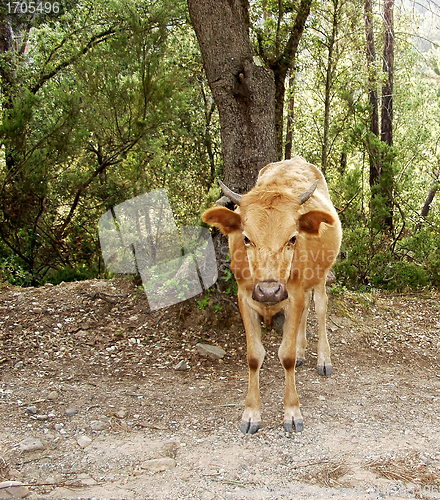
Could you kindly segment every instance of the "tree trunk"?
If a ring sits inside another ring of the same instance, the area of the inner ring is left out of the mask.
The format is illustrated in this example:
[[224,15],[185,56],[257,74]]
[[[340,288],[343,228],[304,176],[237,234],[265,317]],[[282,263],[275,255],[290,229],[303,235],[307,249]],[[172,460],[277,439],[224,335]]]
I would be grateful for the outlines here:
[[393,120],[393,83],[394,61],[394,39],[393,12],[394,0],[385,0],[384,5],[384,39],[383,62],[383,72],[387,75],[387,79],[382,88],[381,132],[381,140],[391,147],[393,144],[393,132],[392,128]]
[[[383,62],[383,72],[387,74],[387,80],[382,88],[381,132],[381,141],[385,143],[390,149],[393,144],[393,87],[394,65],[394,29],[393,16],[394,0],[384,0],[384,39]],[[393,230],[393,199],[392,192],[393,186],[392,161],[392,156],[387,152],[383,155],[381,179],[382,188],[386,197],[386,206],[387,214],[385,218],[385,226],[391,233]]]
[[230,188],[239,192],[246,192],[252,188],[259,171],[263,166],[278,159],[276,144],[275,119],[275,87],[273,75],[270,71],[254,61],[254,56],[249,35],[248,5],[245,0],[188,0],[189,12],[200,46],[208,82],[219,110],[225,179]]
[[378,181],[380,176],[380,163],[377,148],[375,144],[374,138],[379,136],[379,124],[378,101],[377,83],[376,56],[374,41],[373,19],[372,0],[365,0],[364,7],[365,26],[366,38],[366,49],[368,80],[368,93],[371,117],[370,120],[370,130],[373,141],[368,141],[369,154],[370,172],[369,181],[370,187],[374,186]]
[[339,18],[339,11],[338,0],[333,0],[332,31],[327,43],[328,56],[327,60],[325,89],[324,106],[324,118],[323,141],[321,152],[321,169],[324,176],[326,175],[327,166],[328,162],[329,142],[330,115],[331,105],[331,94],[333,82],[333,75],[335,66],[334,61],[334,52],[337,38]]
[[285,159],[291,159],[292,152],[293,138],[293,129],[295,116],[294,113],[294,94],[293,89],[295,80],[296,72],[295,68],[293,64],[289,81],[290,99],[289,97],[288,109],[287,126],[285,146]]
[[[276,90],[275,99],[275,119],[277,150],[278,159],[282,159],[283,149],[284,109],[285,87],[286,78],[294,63],[295,57],[305,26],[306,21],[310,13],[312,0],[302,0],[298,8],[294,24],[290,32],[289,38],[283,51],[278,54],[276,59],[269,64],[274,73]],[[283,13],[280,7],[279,16]],[[263,53],[262,57],[266,60]]]
[[427,195],[420,214],[420,218],[419,222],[415,225],[415,231],[418,232],[421,228],[429,212],[431,204],[435,196],[435,195],[439,188],[440,170],[438,170],[436,174],[433,182],[429,191]]
[[380,139],[382,143],[386,144],[386,148],[380,148],[378,143],[379,131],[377,77],[375,65],[376,57],[374,43],[373,20],[373,0],[365,0],[364,7],[366,42],[366,50],[368,74],[368,90],[371,109],[370,136],[367,140],[369,152],[370,169],[371,207],[371,219],[379,229],[393,232],[393,170],[392,166],[393,156],[391,149],[393,142],[393,96],[394,46],[393,9],[395,0],[384,0],[384,34],[383,71],[387,75],[387,79],[382,88],[381,123]]

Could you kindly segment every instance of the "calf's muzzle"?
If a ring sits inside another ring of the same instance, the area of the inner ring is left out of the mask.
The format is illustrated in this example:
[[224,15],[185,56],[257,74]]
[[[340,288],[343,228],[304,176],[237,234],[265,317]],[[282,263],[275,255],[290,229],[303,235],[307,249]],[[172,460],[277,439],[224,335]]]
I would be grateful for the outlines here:
[[263,303],[272,304],[276,304],[286,299],[287,299],[288,295],[286,287],[283,283],[276,281],[262,281],[255,284],[253,291],[252,298],[257,301]]

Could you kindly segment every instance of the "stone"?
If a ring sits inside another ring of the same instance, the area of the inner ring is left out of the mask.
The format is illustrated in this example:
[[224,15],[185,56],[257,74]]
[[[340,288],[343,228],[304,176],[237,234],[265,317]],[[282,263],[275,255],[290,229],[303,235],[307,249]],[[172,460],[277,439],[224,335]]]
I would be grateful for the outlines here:
[[84,473],[82,473],[78,475],[77,478],[81,483],[82,485],[87,486],[92,486],[97,484],[97,481],[90,476],[91,475]]
[[210,359],[217,360],[223,358],[226,353],[224,350],[217,346],[213,346],[208,344],[197,343],[196,347],[198,351],[201,356],[209,357]]
[[90,422],[90,428],[94,431],[100,431],[105,430],[108,428],[108,424],[105,423],[105,422],[98,420],[94,420]]
[[68,410],[67,408],[65,412],[68,417],[71,417],[77,414],[78,412],[78,410],[74,408],[69,408]]
[[127,410],[124,408],[122,408],[115,412],[115,416],[118,418],[123,419],[127,416]]
[[186,371],[190,369],[190,366],[187,364],[185,360],[181,360],[180,362],[173,366],[174,370],[179,371]]
[[171,439],[171,440],[164,442],[161,448],[160,454],[164,456],[164,457],[175,458],[178,450],[180,447],[180,441],[177,439]]
[[5,481],[0,483],[0,494],[1,498],[24,498],[30,494],[29,490],[23,483],[16,481]]
[[200,499],[203,500],[212,500],[216,499],[216,495],[213,493],[208,491],[204,491],[201,496]]
[[153,472],[160,472],[173,469],[176,465],[176,461],[172,458],[166,457],[162,457],[164,458],[152,459],[147,461],[142,464],[141,468],[145,470],[149,470]]
[[37,410],[35,406],[33,405],[26,407],[26,411],[30,414],[35,415],[37,412]]
[[47,399],[52,400],[56,400],[59,396],[58,392],[54,390],[52,391],[48,394]]
[[83,435],[79,437],[78,436],[77,441],[78,445],[82,448],[86,448],[88,446],[92,443],[92,439],[90,437]]
[[44,446],[42,442],[38,439],[29,437],[22,440],[19,444],[19,446],[21,451],[26,452],[36,451],[44,449]]

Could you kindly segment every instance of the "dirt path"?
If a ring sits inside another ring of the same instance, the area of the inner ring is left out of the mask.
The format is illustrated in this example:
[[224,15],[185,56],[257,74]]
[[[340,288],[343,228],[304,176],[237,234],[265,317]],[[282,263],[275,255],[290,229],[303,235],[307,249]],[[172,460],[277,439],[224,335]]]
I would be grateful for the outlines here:
[[[297,370],[297,384],[304,420],[304,432],[287,436],[282,427],[283,372],[276,356],[281,337],[274,331],[264,331],[264,343],[268,353],[261,374],[263,426],[255,436],[245,436],[238,431],[247,383],[244,331],[236,308],[213,292],[206,308],[198,309],[194,300],[150,314],[143,294],[130,280],[92,281],[26,289],[5,286],[0,293],[0,481],[14,480],[26,485],[30,498],[199,499],[357,498],[440,498],[440,427],[440,315],[439,294],[418,294],[395,296],[346,293],[331,300],[328,323],[334,373],[327,379],[316,375],[316,319],[310,313],[307,363]],[[215,361],[200,357],[195,347],[198,341],[220,346],[227,352],[223,360]],[[191,369],[177,372],[173,367],[183,359]],[[9,496],[0,486],[0,498]]]

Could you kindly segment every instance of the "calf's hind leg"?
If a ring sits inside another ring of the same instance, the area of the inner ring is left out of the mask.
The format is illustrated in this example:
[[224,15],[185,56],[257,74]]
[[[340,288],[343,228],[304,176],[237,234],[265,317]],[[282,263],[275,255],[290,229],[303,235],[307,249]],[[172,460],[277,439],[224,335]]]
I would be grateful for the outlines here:
[[303,364],[305,360],[305,350],[307,345],[306,332],[306,326],[309,309],[311,298],[311,289],[305,293],[305,302],[298,330],[296,353],[297,351],[296,362],[296,366],[299,366]]
[[314,294],[315,309],[318,320],[318,355],[317,370],[319,375],[324,376],[329,376],[332,372],[332,366],[330,354],[330,347],[327,336],[326,323],[326,316],[328,299],[325,287],[325,279],[320,284],[315,287]]

